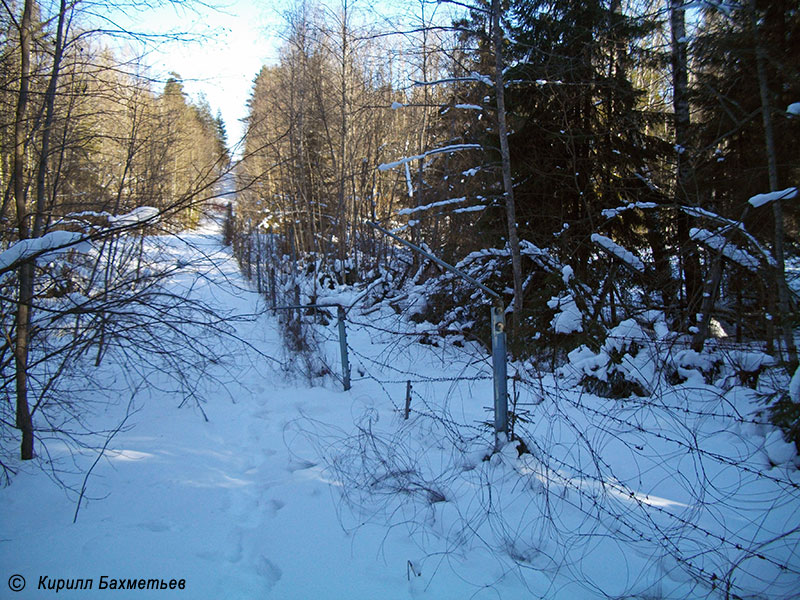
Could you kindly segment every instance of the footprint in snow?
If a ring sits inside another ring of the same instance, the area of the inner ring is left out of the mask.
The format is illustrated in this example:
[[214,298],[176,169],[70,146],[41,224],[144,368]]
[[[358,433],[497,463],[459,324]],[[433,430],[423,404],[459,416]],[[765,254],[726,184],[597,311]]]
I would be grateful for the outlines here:
[[170,526],[162,522],[154,521],[146,522],[137,524],[139,528],[153,532],[162,532],[170,530]]
[[281,500],[277,499],[272,499],[269,501],[270,511],[273,517],[285,506],[285,502]]
[[265,429],[264,426],[259,423],[252,423],[247,427],[248,435],[249,439],[257,442],[260,441]]
[[265,579],[268,589],[271,590],[282,577],[282,570],[270,560],[263,556],[260,556],[257,562],[256,568],[256,572]]
[[241,528],[237,527],[229,533],[227,541],[230,544],[225,553],[225,559],[232,564],[238,563],[242,559],[243,551],[243,547],[242,542],[243,532]]
[[315,467],[318,463],[303,459],[298,460],[290,459],[289,464],[287,468],[291,473],[298,471],[309,469]]

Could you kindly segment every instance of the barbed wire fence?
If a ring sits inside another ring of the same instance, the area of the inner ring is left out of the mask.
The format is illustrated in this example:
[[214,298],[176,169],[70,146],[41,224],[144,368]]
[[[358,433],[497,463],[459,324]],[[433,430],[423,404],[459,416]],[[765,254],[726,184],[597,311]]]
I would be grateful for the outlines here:
[[[370,407],[356,417],[352,431],[304,417],[289,426],[326,461],[330,475],[341,491],[340,519],[346,528],[356,530],[368,521],[404,529],[418,541],[426,573],[447,564],[457,570],[463,551],[480,546],[495,555],[506,577],[518,577],[536,597],[549,598],[570,585],[602,598],[800,598],[800,482],[796,456],[778,460],[770,445],[778,432],[768,414],[768,398],[786,388],[785,377],[765,363],[750,372],[736,360],[761,349],[753,345],[715,339],[712,350],[719,359],[706,370],[680,363],[680,353],[689,351],[689,341],[648,336],[606,336],[625,355],[647,354],[647,360],[628,367],[627,380],[641,383],[619,398],[601,385],[603,375],[563,365],[555,373],[543,371],[533,363],[515,362],[509,377],[509,444],[498,450],[491,415],[492,367],[485,340],[470,339],[469,332],[458,331],[461,348],[440,340],[455,332],[417,323],[413,330],[408,326],[415,309],[401,305],[383,292],[346,314],[348,334],[370,335],[375,353],[346,342],[352,386],[380,390],[392,407],[394,419],[380,419],[380,410]],[[294,323],[307,355],[303,368],[314,377],[346,378],[323,351],[341,344],[334,309],[311,304],[300,310],[299,294],[316,302],[317,295],[300,272],[312,273],[318,285],[320,270],[299,267],[286,252],[265,259],[271,240],[261,239],[261,250],[240,245],[236,255],[275,309],[285,301],[284,323]],[[434,375],[401,359],[424,346],[447,367],[446,374]]]

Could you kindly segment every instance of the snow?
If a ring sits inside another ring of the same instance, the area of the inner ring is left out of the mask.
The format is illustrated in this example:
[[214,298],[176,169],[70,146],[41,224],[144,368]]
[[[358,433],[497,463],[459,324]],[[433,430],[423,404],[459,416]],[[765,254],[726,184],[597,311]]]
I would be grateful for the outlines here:
[[738,371],[746,373],[754,373],[765,367],[773,366],[776,363],[774,358],[760,351],[733,350],[726,353],[726,357],[730,364]]
[[405,105],[399,102],[396,101],[392,102],[392,103],[390,107],[392,110],[396,110],[404,107]]
[[724,236],[718,233],[714,233],[704,229],[698,228],[692,228],[690,231],[690,238],[707,246],[721,253],[729,259],[746,268],[752,271],[757,271],[760,265],[758,260],[744,250],[738,247]]
[[109,217],[109,222],[121,226],[137,225],[147,221],[155,220],[160,213],[158,208],[146,206],[141,206],[123,215],[113,216]]
[[[436,328],[427,322],[409,323],[387,303],[360,305],[367,290],[339,287],[321,293],[320,302],[353,303],[347,324],[354,388],[344,393],[336,377],[316,377],[312,383],[285,368],[282,328],[239,271],[229,250],[221,246],[219,228],[210,226],[169,240],[165,263],[187,265],[173,275],[170,288],[217,308],[233,329],[230,337],[198,336],[215,358],[203,376],[187,371],[206,401],[197,404],[166,384],[167,372],[109,355],[100,367],[82,366],[106,386],[92,391],[79,379],[70,401],[87,407],[86,420],[99,430],[111,430],[130,414],[87,480],[87,492],[74,525],[76,495],[54,480],[78,490],[105,437],[101,435],[83,448],[44,438],[57,471],[43,470],[44,458],[23,464],[7,454],[3,460],[19,470],[10,486],[0,489],[3,511],[0,556],[6,575],[23,574],[33,598],[39,577],[93,578],[94,587],[71,597],[108,598],[110,592],[97,589],[100,577],[185,579],[186,590],[119,592],[118,598],[176,597],[206,600],[229,598],[440,600],[522,598],[557,600],[615,598],[793,598],[800,570],[800,534],[795,528],[800,502],[796,452],[777,429],[757,417],[764,404],[756,390],[735,386],[723,390],[703,380],[718,356],[674,348],[666,331],[657,336],[669,343],[649,345],[649,325],[667,327],[658,311],[613,326],[598,353],[583,346],[569,353],[570,364],[602,379],[618,371],[652,385],[670,364],[682,371],[686,381],[644,398],[606,399],[550,374],[535,379],[527,364],[510,363],[521,417],[514,429],[530,450],[521,454],[515,442],[496,446],[491,428],[492,368],[488,351],[474,342],[434,347],[417,342]],[[580,331],[581,317],[573,296],[551,299],[556,332]],[[326,365],[338,365],[336,320],[315,326]],[[408,306],[427,302],[422,286],[409,289]],[[408,381],[413,380],[410,419],[401,416]],[[756,351],[736,357],[739,364],[764,363]],[[472,258],[500,256],[508,250],[488,250]],[[788,388],[798,396],[797,373]],[[667,349],[654,359],[650,347]]]
[[771,267],[777,264],[773,255],[765,248],[761,244],[755,237],[745,230],[743,223],[740,221],[736,221],[721,216],[713,212],[698,207],[680,206],[680,210],[691,216],[702,218],[707,218],[722,224],[727,227],[736,228],[764,258],[764,259]]
[[566,264],[562,269],[562,279],[565,285],[568,285],[570,281],[574,275],[574,271],[572,267]]
[[611,209],[604,209],[601,213],[605,218],[610,219],[615,217],[624,212],[635,209],[653,209],[658,207],[657,203],[647,202],[632,202],[624,206]]
[[469,76],[446,78],[436,80],[426,81],[413,80],[412,83],[416,86],[425,86],[445,84],[460,82],[480,82],[490,86],[494,86],[494,82],[491,77],[475,72],[471,72]]
[[680,205],[680,210],[691,216],[702,218],[702,217],[741,229],[743,229],[743,224],[739,221],[732,220],[717,214],[709,210],[694,206],[690,206]]
[[338,286],[332,290],[320,290],[317,302],[318,305],[327,305],[340,306],[348,308],[354,305],[363,295],[356,292],[352,287],[342,286]]
[[795,102],[787,106],[786,111],[789,115],[796,116],[800,116],[800,102]]
[[[421,565],[422,575],[415,583],[428,597],[451,598],[472,593],[475,586],[449,577],[436,578],[433,564],[406,534],[387,532],[383,526],[366,525],[355,535],[340,525],[341,500],[335,500],[341,485],[325,467],[305,438],[319,417],[345,428],[360,411],[386,407],[374,402],[379,385],[363,385],[353,394],[286,381],[260,354],[281,355],[279,329],[240,274],[229,252],[218,245],[218,231],[184,235],[173,251],[196,270],[176,276],[175,287],[215,303],[235,320],[237,333],[247,345],[234,352],[219,344],[220,369],[199,384],[208,392],[207,423],[197,409],[179,407],[181,396],[154,389],[136,396],[129,430],[120,432],[89,478],[87,495],[74,525],[75,494],[66,495],[36,463],[16,464],[20,471],[10,487],[0,490],[4,507],[0,563],[26,577],[29,589],[34,589],[40,577],[93,578],[93,589],[80,592],[80,598],[106,598],[110,592],[98,589],[100,577],[186,579],[186,591],[118,593],[119,597],[187,597],[196,600],[272,597],[291,599],[408,598],[411,592],[405,569],[409,560]],[[92,417],[101,429],[117,425],[130,397],[115,390],[132,374],[124,375],[125,365],[107,363],[102,368],[110,387],[101,407]],[[74,472],[67,447],[51,442],[47,449],[64,470],[59,477],[78,488],[83,476]],[[73,458],[81,468],[87,468],[96,454],[86,449]],[[368,333],[352,337],[359,348],[370,347]],[[324,298],[342,300],[348,295],[341,290]],[[208,256],[205,266],[198,266],[198,254]],[[158,385],[157,372],[148,376]]]
[[798,367],[790,380],[789,389],[788,389],[791,400],[796,403],[800,403],[800,367]]
[[577,333],[583,331],[582,316],[580,311],[573,297],[570,295],[563,297],[554,297],[547,303],[549,307],[558,311],[551,321],[551,326],[556,333],[565,334]]
[[650,338],[635,319],[628,319],[623,321],[609,331],[599,352],[593,352],[584,345],[568,354],[568,364],[559,371],[560,375],[581,382],[585,376],[607,383],[613,377],[620,376],[627,381],[637,383],[643,390],[650,391],[658,388],[660,378],[652,352],[648,349]]
[[793,443],[789,443],[785,441],[783,434],[780,430],[775,429],[766,435],[764,447],[765,451],[770,462],[774,465],[783,465],[793,460],[796,455],[796,449]]
[[475,80],[483,83],[489,86],[494,86],[494,80],[492,77],[475,72],[471,72],[470,77]]
[[429,210],[435,208],[437,208],[454,204],[462,203],[466,201],[466,197],[461,197],[439,201],[433,203],[412,208],[399,209],[396,214],[399,216],[404,215],[408,215]]
[[453,210],[453,213],[456,214],[474,212],[478,212],[484,210],[486,206],[480,205],[475,205],[466,207]]
[[482,147],[478,144],[469,144],[456,144],[430,150],[421,154],[408,157],[404,157],[396,161],[388,163],[383,163],[378,166],[378,170],[383,171],[389,170],[413,161],[423,159],[436,154],[449,153],[465,150],[474,149],[479,149]]
[[783,190],[760,194],[751,197],[748,201],[753,207],[757,208],[777,200],[786,199],[794,199],[797,195],[797,187],[790,187]]
[[86,235],[79,232],[61,231],[52,231],[40,237],[21,240],[11,245],[5,250],[0,253],[0,270],[6,270],[18,263],[35,256],[42,257],[52,256],[59,253],[74,249],[79,245],[84,249],[86,240]]
[[613,350],[620,351],[632,342],[636,342],[640,344],[649,340],[648,336],[636,320],[631,318],[621,322],[609,332],[603,347],[608,352]]
[[480,110],[478,111],[484,110],[482,109],[484,108],[479,105],[469,104],[455,104],[455,108],[469,110]]
[[596,233],[591,235],[591,241],[600,246],[608,252],[619,259],[632,268],[640,272],[644,272],[645,268],[644,264],[639,258],[629,251],[614,242],[609,238]]

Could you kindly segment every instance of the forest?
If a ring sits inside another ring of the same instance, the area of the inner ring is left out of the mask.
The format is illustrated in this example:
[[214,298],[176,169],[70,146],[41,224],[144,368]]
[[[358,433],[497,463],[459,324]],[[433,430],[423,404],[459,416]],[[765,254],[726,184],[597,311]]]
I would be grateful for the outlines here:
[[[0,356],[4,397],[3,429],[16,428],[20,433],[22,459],[34,457],[33,413],[69,407],[69,399],[59,398],[57,381],[70,369],[77,355],[94,352],[99,365],[109,339],[147,330],[152,323],[135,322],[135,306],[163,302],[152,287],[163,274],[144,265],[141,240],[146,228],[182,228],[197,222],[204,203],[214,195],[214,185],[229,166],[223,123],[212,115],[207,102],[193,103],[185,96],[178,75],[166,81],[162,91],[156,94],[144,66],[134,59],[118,58],[103,41],[103,23],[91,28],[91,7],[65,0],[48,6],[32,1],[5,3],[0,18],[3,42],[0,58],[0,186],[2,190],[0,275],[3,340]],[[47,422],[38,433],[60,431],[59,420]]]
[[[103,22],[92,27],[91,10],[67,0],[44,7],[33,1],[4,6],[3,19],[1,161],[3,248],[14,249],[3,258],[3,387],[14,400],[14,427],[24,433],[23,454],[32,455],[31,413],[42,399],[28,399],[29,346],[73,318],[75,337],[36,360],[64,360],[93,346],[100,361],[112,306],[124,305],[121,284],[146,287],[134,238],[152,225],[175,229],[196,223],[205,202],[218,195],[222,175],[234,174],[237,198],[227,235],[251,276],[254,261],[259,281],[268,254],[289,256],[314,273],[314,285],[331,286],[374,280],[395,259],[391,243],[370,224],[381,224],[452,264],[458,264],[501,293],[510,311],[509,334],[511,354],[554,367],[581,345],[599,349],[609,329],[626,318],[654,310],[699,353],[709,337],[756,343],[791,375],[797,367],[797,298],[790,284],[797,250],[796,182],[799,174],[800,20],[794,3],[570,2],[418,2],[390,27],[373,9],[346,0],[330,6],[306,1],[288,9],[279,59],[255,75],[240,157],[232,164],[223,122],[204,98],[188,99],[176,73],[157,92],[141,59],[114,55]],[[414,255],[399,277],[431,282],[428,301],[414,309],[415,317],[487,342],[488,317],[468,296],[473,292]],[[48,303],[46,320],[32,325],[31,314],[38,302]],[[92,253],[76,252],[74,246],[91,240]],[[779,412],[796,413],[786,397]],[[34,396],[50,386],[38,380]],[[123,256],[124,269],[108,257]],[[56,308],[53,298],[72,300]]]
[[[795,259],[797,252],[798,109],[800,18],[792,2],[519,2],[416,2],[405,30],[380,28],[378,16],[349,1],[325,5],[302,2],[289,15],[278,64],[264,67],[254,81],[242,159],[236,170],[239,192],[233,224],[235,249],[251,276],[273,256],[293,256],[296,271],[314,272],[314,288],[377,280],[382,268],[395,271],[395,281],[428,282],[427,300],[411,310],[413,317],[488,343],[487,297],[476,304],[472,289],[414,255],[407,267],[397,268],[393,244],[371,224],[379,223],[501,292],[509,313],[510,351],[552,370],[577,348],[600,349],[610,328],[631,317],[663,321],[693,352],[701,352],[707,340],[758,346],[768,357],[744,369],[755,376],[773,358],[790,377],[797,369]],[[459,17],[442,18],[443,9],[454,6]],[[795,411],[785,397],[780,413]],[[636,388],[622,384],[615,395]]]

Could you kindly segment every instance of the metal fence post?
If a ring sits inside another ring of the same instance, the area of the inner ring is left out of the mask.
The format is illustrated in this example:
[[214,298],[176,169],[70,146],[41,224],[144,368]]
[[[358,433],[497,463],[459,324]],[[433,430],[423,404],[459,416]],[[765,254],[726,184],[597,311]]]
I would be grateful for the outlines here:
[[277,304],[276,281],[275,272],[274,268],[271,264],[269,271],[269,285],[270,291],[271,307],[274,314]]
[[507,438],[508,432],[507,358],[504,308],[500,295],[496,292],[467,274],[414,244],[403,239],[373,222],[367,221],[370,226],[397,241],[410,248],[416,253],[426,257],[480,289],[493,298],[495,302],[491,310],[493,379],[494,383],[495,426],[496,438],[499,442],[501,432]]
[[341,305],[337,307],[338,325],[342,371],[343,386],[345,391],[349,391],[351,387],[350,376],[350,370],[347,347],[345,320],[346,313],[344,309]]
[[507,438],[508,427],[507,361],[506,338],[504,310],[502,302],[498,301],[492,306],[491,313],[493,374],[494,394],[494,419],[495,431],[498,439],[503,432]]
[[262,274],[261,265],[262,253],[261,238],[260,234],[256,229],[256,267],[257,289],[259,296],[262,292]]

